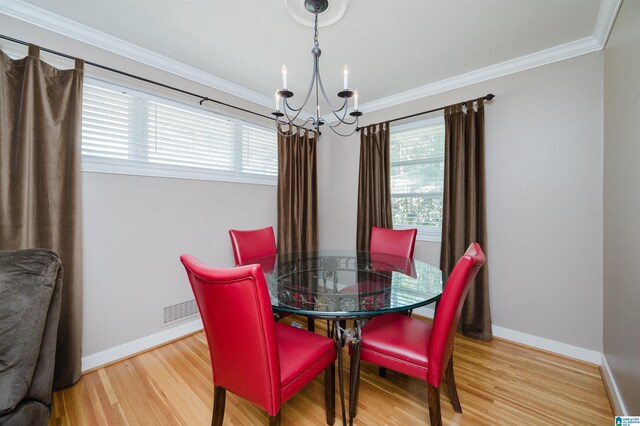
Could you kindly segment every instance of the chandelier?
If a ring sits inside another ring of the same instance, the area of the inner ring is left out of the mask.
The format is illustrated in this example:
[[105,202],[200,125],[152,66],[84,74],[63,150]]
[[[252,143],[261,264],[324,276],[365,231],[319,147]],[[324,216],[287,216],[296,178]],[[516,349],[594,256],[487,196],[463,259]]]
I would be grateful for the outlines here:
[[[331,130],[341,136],[350,136],[357,130],[358,118],[363,115],[358,109],[358,93],[348,89],[348,70],[345,64],[343,79],[343,90],[336,95],[341,99],[341,107],[334,109],[328,97],[324,88],[320,74],[319,60],[321,53],[318,40],[318,15],[328,9],[328,0],[305,0],[304,5],[308,12],[315,14],[314,27],[314,46],[311,51],[313,56],[313,66],[311,80],[302,105],[297,108],[292,106],[288,100],[295,95],[288,89],[287,80],[287,71],[284,64],[282,70],[283,86],[282,90],[277,90],[275,94],[275,104],[276,110],[272,113],[276,118],[277,125],[293,125],[303,111],[313,92],[315,96],[315,116],[310,116],[303,124],[310,123],[320,135],[320,126],[327,124]],[[320,114],[320,95],[329,107],[337,122],[330,120],[326,123]],[[354,126],[350,133],[342,133],[340,125],[347,127]],[[353,107],[349,113],[349,98],[353,98]]]

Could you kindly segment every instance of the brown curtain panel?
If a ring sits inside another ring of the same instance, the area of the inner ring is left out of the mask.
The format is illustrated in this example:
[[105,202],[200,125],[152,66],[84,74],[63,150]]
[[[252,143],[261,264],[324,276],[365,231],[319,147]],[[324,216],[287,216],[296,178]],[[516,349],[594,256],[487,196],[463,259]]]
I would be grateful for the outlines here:
[[83,71],[83,62],[77,59],[75,69],[59,70],[39,60],[39,47],[30,45],[28,57],[18,60],[13,60],[0,51],[0,243],[2,249],[45,248],[54,250],[60,257],[64,270],[60,319],[58,333],[54,380],[54,389],[70,385],[81,377],[82,305],[82,263],[80,194],[81,174],[81,118]]
[[375,125],[371,125],[360,130],[360,154],[358,192],[357,235],[356,250],[368,251],[370,242],[371,230],[373,226],[392,228],[391,188],[390,181],[390,140],[389,123],[382,123]]
[[315,133],[292,126],[285,132],[280,126],[278,133],[278,215],[277,249],[279,253],[283,253],[299,251],[314,251],[318,249],[317,191],[317,178],[316,151],[317,137]]
[[[466,103],[466,113],[460,104],[446,107],[444,112],[445,126],[445,157],[443,211],[441,254],[441,269],[448,275],[471,242],[478,242],[486,253],[487,247],[484,150],[484,109],[483,98],[478,98],[476,111],[473,101]],[[462,311],[460,323],[463,334],[476,339],[487,340],[492,338],[488,280],[488,268],[486,263],[476,277],[475,285],[470,289]]]

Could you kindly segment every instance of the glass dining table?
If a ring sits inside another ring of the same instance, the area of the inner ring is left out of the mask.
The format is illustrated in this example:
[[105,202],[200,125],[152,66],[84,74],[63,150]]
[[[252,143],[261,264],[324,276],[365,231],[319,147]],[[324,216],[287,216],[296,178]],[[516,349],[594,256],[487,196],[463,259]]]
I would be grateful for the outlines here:
[[[346,424],[342,349],[346,343],[351,343],[351,374],[349,400],[349,425],[353,422],[356,412],[358,394],[353,375],[359,371],[360,353],[360,331],[367,319],[392,312],[406,312],[440,300],[443,288],[443,277],[440,268],[418,260],[354,250],[322,250],[310,252],[301,252],[281,254],[251,260],[251,264],[260,263],[266,279],[274,313],[287,313],[328,320],[328,335],[333,338],[338,349],[338,368],[343,424]],[[353,327],[346,328],[346,320],[353,320]]]

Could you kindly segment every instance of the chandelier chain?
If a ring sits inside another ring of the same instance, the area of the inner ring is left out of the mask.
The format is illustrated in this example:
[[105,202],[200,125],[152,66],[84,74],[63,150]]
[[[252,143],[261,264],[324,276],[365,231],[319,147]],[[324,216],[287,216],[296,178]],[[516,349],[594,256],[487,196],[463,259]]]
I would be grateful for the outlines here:
[[318,36],[318,13],[315,13],[315,22],[314,29],[315,27],[314,40],[314,45],[315,47],[319,47]]

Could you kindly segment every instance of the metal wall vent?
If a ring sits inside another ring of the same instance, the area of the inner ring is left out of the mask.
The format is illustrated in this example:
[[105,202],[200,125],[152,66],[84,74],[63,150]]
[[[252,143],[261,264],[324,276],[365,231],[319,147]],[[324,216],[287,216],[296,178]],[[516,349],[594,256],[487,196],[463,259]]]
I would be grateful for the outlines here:
[[184,318],[192,316],[198,313],[197,303],[196,305],[195,299],[193,299],[188,301],[170,306],[164,308],[164,315],[163,324],[165,324],[183,319]]

